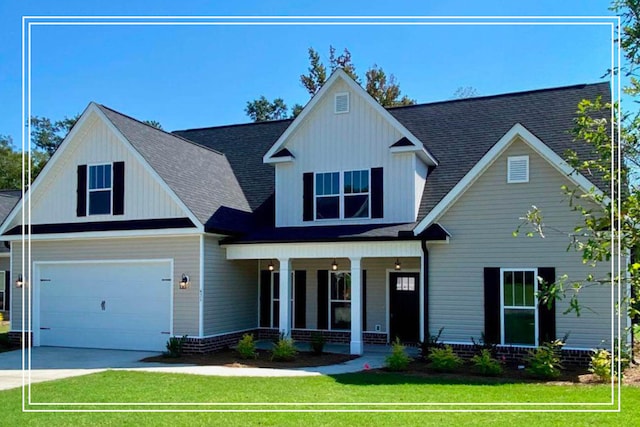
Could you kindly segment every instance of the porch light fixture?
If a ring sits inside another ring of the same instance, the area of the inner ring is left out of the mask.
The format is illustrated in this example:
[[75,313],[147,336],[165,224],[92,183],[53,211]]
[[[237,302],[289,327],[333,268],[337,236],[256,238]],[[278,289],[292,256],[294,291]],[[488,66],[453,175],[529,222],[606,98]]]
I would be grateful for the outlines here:
[[398,258],[397,257],[395,264],[395,270],[401,270],[401,264]]
[[338,269],[338,265],[334,257],[332,264],[331,263],[331,267],[332,271],[336,271]]
[[24,283],[23,281],[23,277],[20,273],[15,283],[17,289],[18,288],[22,288]]
[[181,279],[181,280],[179,283],[179,289],[187,289],[190,283],[189,276],[183,273]]
[[273,261],[270,261],[267,268],[268,268],[268,271],[274,271],[274,266]]

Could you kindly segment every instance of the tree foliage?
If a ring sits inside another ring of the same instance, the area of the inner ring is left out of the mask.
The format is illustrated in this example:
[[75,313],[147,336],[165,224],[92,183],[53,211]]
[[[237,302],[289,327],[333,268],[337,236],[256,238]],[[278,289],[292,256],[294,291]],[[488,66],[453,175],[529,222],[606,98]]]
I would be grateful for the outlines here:
[[[613,183],[613,195],[609,191],[609,185],[602,189],[606,194],[594,189],[585,193],[569,186],[563,187],[571,209],[579,213],[580,223],[572,230],[557,230],[545,225],[543,212],[535,206],[525,214],[521,227],[531,227],[529,235],[537,234],[544,238],[546,233],[555,232],[565,233],[569,238],[569,249],[580,251],[584,263],[594,266],[615,261],[617,252],[612,247],[612,241],[620,244],[621,257],[632,256],[632,261],[618,277],[595,277],[590,274],[579,280],[567,283],[566,276],[547,287],[542,297],[544,301],[569,298],[569,307],[565,313],[574,312],[579,316],[582,308],[578,296],[583,288],[620,281],[624,290],[628,284],[632,293],[624,298],[628,315],[637,322],[640,311],[638,299],[640,292],[640,263],[638,259],[640,244],[640,194],[638,184],[640,117],[637,112],[627,112],[619,116],[617,105],[605,102],[600,98],[582,100],[577,107],[577,116],[572,133],[576,142],[589,145],[593,154],[590,158],[580,157],[575,150],[568,150],[565,157],[574,170],[583,174],[595,181]],[[614,2],[612,9],[622,16],[622,31],[619,35],[624,52],[624,60],[620,69],[609,70],[609,73],[622,73],[629,78],[629,84],[623,89],[625,94],[633,98],[637,97],[640,91],[636,69],[640,61],[640,0],[622,0]],[[618,140],[623,161],[619,163],[617,158]],[[615,115],[611,121],[612,108]]]
[[36,116],[31,118],[31,131],[32,143],[34,147],[44,152],[49,156],[53,154],[67,134],[79,119],[80,115],[78,114],[72,117],[65,116],[64,119],[53,122],[49,118]]
[[475,88],[471,86],[462,87],[462,86],[457,88],[452,97],[454,99],[463,99],[468,98],[475,97],[479,96],[479,93],[476,88]]
[[[328,64],[323,63],[320,54],[310,46],[308,50],[309,66],[306,74],[300,75],[300,82],[312,98],[326,82],[329,76],[336,70],[340,68],[358,84],[362,84],[362,81],[358,75],[349,50],[345,48],[339,55],[334,47],[330,45]],[[364,85],[366,91],[384,107],[411,105],[415,104],[415,100],[401,94],[400,87],[393,74],[387,74],[380,66],[374,65],[366,71],[364,76],[366,81]],[[282,98],[277,98],[271,101],[262,96],[260,98],[246,103],[245,113],[255,122],[288,118],[295,118],[303,109],[302,105],[296,104],[292,107],[289,115],[287,115],[288,109]]]

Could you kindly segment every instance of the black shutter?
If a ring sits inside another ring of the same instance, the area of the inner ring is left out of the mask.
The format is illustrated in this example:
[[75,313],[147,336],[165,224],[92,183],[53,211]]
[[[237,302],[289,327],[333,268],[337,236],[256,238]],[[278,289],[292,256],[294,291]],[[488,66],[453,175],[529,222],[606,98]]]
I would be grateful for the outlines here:
[[125,175],[124,162],[113,162],[113,215],[124,215],[124,196],[125,186],[124,181]]
[[[556,339],[555,305],[555,298],[552,302],[550,309],[547,304],[538,304],[539,328],[538,332],[539,340],[539,344],[552,341]],[[540,276],[546,284],[552,284],[556,282],[555,273],[555,268],[551,267],[538,267],[538,276]]]
[[314,207],[314,173],[303,173],[303,221],[313,221],[314,217],[313,207]]
[[294,328],[302,329],[306,328],[306,270],[294,271],[295,279],[294,324]]
[[10,298],[11,282],[10,271],[5,271],[5,285],[4,283],[5,289],[4,302],[5,306],[3,310],[8,311],[10,307]]
[[362,318],[362,331],[368,331],[366,322],[367,318],[367,291],[366,270],[362,270],[362,300],[361,304]]
[[270,327],[271,309],[271,272],[267,270],[261,270],[260,275],[260,293],[259,297],[260,315],[260,327]]
[[383,172],[383,167],[377,168],[371,168],[371,218],[384,218],[384,195]]
[[77,216],[82,217],[86,216],[86,207],[87,185],[87,165],[78,165],[77,170]]
[[329,274],[328,270],[318,270],[317,273],[318,286],[317,301],[317,329],[328,329],[328,308],[329,290]]
[[501,317],[500,308],[500,268],[492,267],[484,268],[484,302],[485,328],[484,332],[486,342],[496,344],[500,344],[500,321]]

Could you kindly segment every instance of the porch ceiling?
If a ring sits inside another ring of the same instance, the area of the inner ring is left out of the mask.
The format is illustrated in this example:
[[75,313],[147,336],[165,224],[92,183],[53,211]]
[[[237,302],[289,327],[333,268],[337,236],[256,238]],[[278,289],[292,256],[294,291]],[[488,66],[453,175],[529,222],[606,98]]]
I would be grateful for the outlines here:
[[231,260],[250,259],[266,259],[277,258],[281,259],[326,258],[366,258],[389,257],[418,257],[422,256],[421,242],[417,240],[410,241],[346,242],[278,243],[244,244],[222,245],[226,249],[227,259]]

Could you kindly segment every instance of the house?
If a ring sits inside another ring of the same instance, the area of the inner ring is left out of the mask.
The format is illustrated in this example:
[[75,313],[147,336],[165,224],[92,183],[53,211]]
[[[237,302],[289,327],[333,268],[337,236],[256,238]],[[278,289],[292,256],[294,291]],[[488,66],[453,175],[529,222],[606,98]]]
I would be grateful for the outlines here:
[[[4,319],[9,319],[11,289],[10,280],[10,254],[9,245],[0,244],[0,313]],[[21,195],[21,190],[0,190],[0,223],[4,220],[14,207],[18,201]]]
[[557,230],[572,231],[578,219],[559,188],[566,184],[585,191],[605,184],[571,170],[561,158],[569,146],[588,156],[588,149],[573,142],[569,132],[580,99],[611,96],[608,84],[599,83],[384,109],[341,70],[335,72],[296,119],[178,131],[166,133],[99,104],[91,103],[30,189],[30,195],[17,205],[0,227],[1,239],[11,242],[12,284],[22,269],[21,212],[31,204],[31,252],[21,291],[12,293],[12,337],[18,337],[26,319],[21,318],[23,298],[32,298],[30,317],[33,345],[162,350],[169,337],[187,335],[187,351],[202,352],[235,343],[245,331],[263,338],[286,334],[303,341],[319,330],[329,341],[348,343],[353,354],[361,354],[366,343],[386,343],[398,337],[405,342],[419,342],[443,328],[441,338],[464,353],[482,334],[512,356],[569,332],[567,351],[577,357],[611,339],[611,291],[605,286],[587,288],[580,296],[588,308],[579,318],[563,314],[569,302],[559,300],[551,309],[535,300],[540,281],[551,283],[566,273],[571,280],[607,274],[607,265],[594,269],[582,264],[580,254],[567,250],[567,234],[550,232],[544,240],[511,236],[532,204],[544,210],[546,223]]

